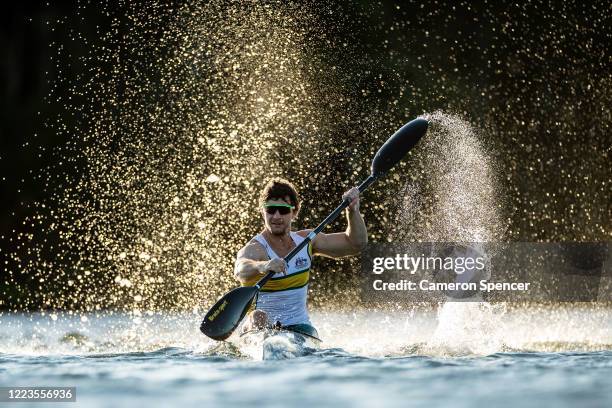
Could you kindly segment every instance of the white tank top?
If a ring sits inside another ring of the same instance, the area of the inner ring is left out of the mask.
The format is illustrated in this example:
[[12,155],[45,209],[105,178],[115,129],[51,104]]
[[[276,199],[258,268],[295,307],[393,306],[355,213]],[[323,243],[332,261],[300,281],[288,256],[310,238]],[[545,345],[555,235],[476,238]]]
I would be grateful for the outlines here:
[[[289,261],[286,275],[276,273],[262,288],[257,299],[256,308],[266,312],[272,325],[278,320],[282,325],[305,324],[311,324],[309,318],[307,307],[307,299],[308,285],[312,260],[311,242]],[[270,259],[280,258],[274,251],[262,235],[258,234],[254,239],[263,245]],[[295,232],[290,232],[290,236],[297,246],[305,239]]]

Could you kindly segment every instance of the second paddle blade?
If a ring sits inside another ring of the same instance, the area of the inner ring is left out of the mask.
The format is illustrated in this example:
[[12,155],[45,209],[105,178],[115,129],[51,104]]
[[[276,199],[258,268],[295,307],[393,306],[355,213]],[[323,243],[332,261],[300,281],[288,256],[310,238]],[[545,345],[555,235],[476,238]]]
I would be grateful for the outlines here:
[[201,332],[207,336],[215,340],[224,340],[231,335],[247,312],[258,291],[257,287],[239,287],[228,293],[216,302],[214,306],[210,309],[204,318],[200,327]]
[[386,141],[384,145],[377,152],[372,162],[371,171],[372,175],[378,177],[386,173],[406,155],[409,150],[413,148],[426,133],[428,126],[427,120],[418,118],[411,121],[402,127]]

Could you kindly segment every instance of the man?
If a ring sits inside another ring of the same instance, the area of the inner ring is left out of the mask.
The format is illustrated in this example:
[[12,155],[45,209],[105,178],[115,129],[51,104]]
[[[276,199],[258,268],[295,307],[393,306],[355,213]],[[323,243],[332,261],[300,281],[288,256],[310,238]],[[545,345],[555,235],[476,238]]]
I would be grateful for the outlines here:
[[295,232],[291,230],[292,221],[297,217],[300,207],[297,191],[291,183],[282,179],[273,179],[265,186],[260,195],[259,205],[264,223],[263,231],[252,239],[238,252],[234,273],[243,286],[252,286],[270,271],[274,271],[275,275],[264,285],[256,301],[255,309],[248,314],[243,327],[243,331],[275,326],[317,336],[316,330],[312,327],[307,310],[307,294],[312,255],[320,255],[335,258],[358,254],[367,246],[367,230],[363,219],[359,211],[359,190],[355,187],[343,194],[342,199],[349,198],[350,203],[346,210],[348,226],[345,232],[326,234],[320,233],[287,264],[283,258],[300,243],[313,230],[303,230]]

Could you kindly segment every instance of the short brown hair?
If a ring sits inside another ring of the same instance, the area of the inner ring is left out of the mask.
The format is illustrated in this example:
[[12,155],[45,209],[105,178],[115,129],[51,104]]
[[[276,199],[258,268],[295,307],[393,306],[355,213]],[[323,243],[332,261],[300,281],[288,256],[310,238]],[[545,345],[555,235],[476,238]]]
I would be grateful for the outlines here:
[[268,200],[279,199],[285,200],[288,196],[290,200],[289,204],[293,205],[295,214],[299,213],[300,205],[299,197],[295,186],[290,182],[281,178],[275,178],[268,181],[268,182],[260,193],[259,203],[262,208]]

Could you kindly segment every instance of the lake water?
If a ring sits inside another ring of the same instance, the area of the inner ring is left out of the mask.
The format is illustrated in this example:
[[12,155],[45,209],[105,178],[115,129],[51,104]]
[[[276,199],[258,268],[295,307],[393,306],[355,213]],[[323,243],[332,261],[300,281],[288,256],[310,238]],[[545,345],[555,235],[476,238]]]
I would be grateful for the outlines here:
[[[324,340],[320,350],[292,359],[262,360],[260,350],[209,341],[197,331],[201,314],[133,315],[5,314],[0,316],[0,386],[75,386],[77,403],[53,403],[53,407],[180,406],[317,406],[374,407],[435,406],[461,406],[530,407],[553,406],[612,407],[612,313],[609,309],[551,308],[507,310],[480,304],[446,304],[439,310],[340,313],[318,311],[312,318]],[[39,404],[19,403],[20,407]]]

